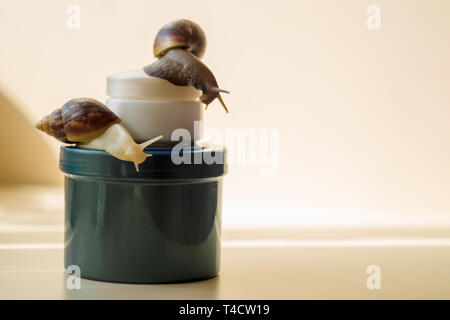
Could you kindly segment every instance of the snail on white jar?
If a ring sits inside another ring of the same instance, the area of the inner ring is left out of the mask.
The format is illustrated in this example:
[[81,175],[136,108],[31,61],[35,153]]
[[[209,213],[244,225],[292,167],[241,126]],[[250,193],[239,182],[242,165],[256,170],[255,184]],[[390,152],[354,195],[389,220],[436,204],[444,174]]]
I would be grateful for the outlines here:
[[124,126],[120,125],[121,120],[110,110],[103,104],[96,100],[88,98],[77,98],[69,101],[62,106],[43,118],[36,124],[36,128],[52,136],[58,140],[65,143],[74,143],[81,147],[87,148],[104,150],[113,156],[121,160],[133,162],[138,172],[139,170],[138,165],[144,162],[152,154],[148,154],[143,151],[146,147],[162,138],[162,136],[159,136],[137,145]]
[[216,97],[228,114],[228,110],[220,94],[229,92],[219,88],[216,80],[212,72],[200,60],[204,53],[206,46],[206,38],[202,29],[196,23],[183,19],[171,22],[165,25],[158,33],[155,39],[154,46],[154,56],[159,59],[144,68],[145,73],[150,76],[158,77],[167,80],[173,84],[183,86],[188,86],[190,85],[203,92],[200,101],[208,106]]

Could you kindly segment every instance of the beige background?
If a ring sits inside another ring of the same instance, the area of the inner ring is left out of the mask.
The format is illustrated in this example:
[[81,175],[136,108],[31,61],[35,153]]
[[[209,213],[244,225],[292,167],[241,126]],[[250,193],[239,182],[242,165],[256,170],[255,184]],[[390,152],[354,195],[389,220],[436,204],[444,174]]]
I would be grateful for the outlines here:
[[[36,1],[0,0],[0,95],[5,98],[0,101],[3,128],[1,132],[1,179],[5,182],[54,182],[62,179],[57,170],[58,144],[30,129],[31,123],[73,97],[84,96],[105,100],[105,79],[107,75],[140,67],[152,61],[152,46],[154,35],[165,22],[182,17],[194,20],[204,28],[208,38],[208,46],[204,60],[215,73],[221,87],[231,90],[231,95],[224,97],[232,113],[226,116],[216,101],[206,114],[206,126],[223,130],[227,128],[272,128],[280,130],[280,171],[274,176],[261,176],[258,166],[234,165],[225,180],[224,197],[224,218],[229,225],[262,224],[383,223],[387,218],[399,224],[450,223],[450,125],[450,19],[450,2],[446,0],[363,1],[359,0],[325,1],[139,1],[128,0],[80,1]],[[70,3],[81,6],[81,30],[66,29],[67,7]],[[372,3],[381,7],[381,30],[368,30],[366,9]],[[39,176],[28,172],[40,170]]]

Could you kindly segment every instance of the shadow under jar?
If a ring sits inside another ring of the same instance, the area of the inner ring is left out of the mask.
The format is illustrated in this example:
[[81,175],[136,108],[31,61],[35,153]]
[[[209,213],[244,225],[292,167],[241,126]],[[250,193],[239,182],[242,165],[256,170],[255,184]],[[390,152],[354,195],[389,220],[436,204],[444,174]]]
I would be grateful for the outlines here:
[[65,174],[65,268],[75,265],[79,267],[83,278],[106,281],[132,283],[166,283],[198,280],[215,276],[220,270],[220,246],[222,191],[222,176],[228,171],[224,161],[224,148],[217,147],[190,147],[187,152],[190,163],[174,164],[171,158],[171,148],[149,148],[146,152],[153,154],[136,170],[132,163],[118,160],[103,151],[66,147],[61,147],[60,168]]

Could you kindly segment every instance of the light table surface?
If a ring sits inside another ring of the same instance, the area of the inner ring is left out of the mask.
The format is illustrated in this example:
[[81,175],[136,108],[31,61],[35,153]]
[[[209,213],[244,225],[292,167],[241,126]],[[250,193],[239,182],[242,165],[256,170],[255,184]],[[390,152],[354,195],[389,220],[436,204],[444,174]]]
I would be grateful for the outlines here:
[[[42,189],[30,188],[0,189],[0,299],[397,299],[450,299],[450,230],[444,226],[429,226],[422,228],[291,228],[223,229],[222,267],[219,276],[207,280],[187,283],[155,285],[140,285],[109,283],[82,279],[80,289],[69,290],[66,285],[66,275],[63,268],[63,234],[62,189]],[[372,265],[379,266],[381,273],[381,289],[368,290],[367,285],[367,268]]]

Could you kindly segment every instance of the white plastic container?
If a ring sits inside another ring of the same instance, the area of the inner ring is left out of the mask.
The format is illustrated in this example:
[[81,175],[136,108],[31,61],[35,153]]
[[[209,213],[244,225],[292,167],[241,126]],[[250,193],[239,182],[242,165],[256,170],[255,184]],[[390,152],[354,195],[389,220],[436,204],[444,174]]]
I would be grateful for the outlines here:
[[[161,143],[174,143],[178,141],[171,141],[172,132],[180,128],[189,130],[192,141],[200,140],[203,136],[203,111],[205,107],[198,99],[202,93],[198,90],[191,86],[175,86],[166,80],[149,76],[142,70],[135,70],[114,75],[107,77],[107,93],[109,97],[106,101],[106,105],[122,120],[122,124],[127,128],[136,142],[141,142],[160,135],[164,136]],[[195,121],[201,121],[196,128]]]

